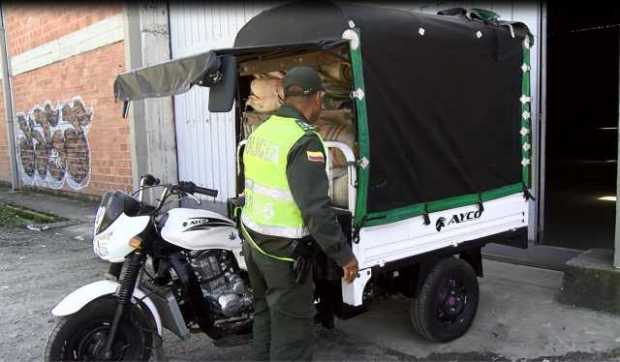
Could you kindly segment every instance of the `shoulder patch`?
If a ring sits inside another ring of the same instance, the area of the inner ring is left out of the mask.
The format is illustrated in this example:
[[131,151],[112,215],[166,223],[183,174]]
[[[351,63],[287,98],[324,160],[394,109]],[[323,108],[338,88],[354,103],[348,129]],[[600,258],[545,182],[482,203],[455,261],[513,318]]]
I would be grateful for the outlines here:
[[325,163],[325,158],[323,152],[317,151],[306,151],[308,161],[313,162]]
[[315,128],[309,124],[301,120],[297,119],[296,118],[296,123],[300,128],[306,132],[314,131]]

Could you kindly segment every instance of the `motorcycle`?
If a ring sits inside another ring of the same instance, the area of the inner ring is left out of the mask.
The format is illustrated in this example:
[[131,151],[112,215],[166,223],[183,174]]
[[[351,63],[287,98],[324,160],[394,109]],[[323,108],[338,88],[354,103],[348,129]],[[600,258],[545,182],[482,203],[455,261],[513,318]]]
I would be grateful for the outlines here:
[[[162,329],[166,328],[185,340],[193,331],[205,333],[215,341],[246,336],[251,332],[253,313],[253,300],[242,251],[242,243],[236,222],[212,211],[179,207],[174,207],[164,210],[175,198],[189,197],[200,203],[195,194],[216,197],[219,191],[196,186],[193,182],[161,185],[159,180],[150,175],[142,176],[139,190],[131,195],[120,192],[106,193],[103,197],[95,218],[93,249],[98,257],[111,263],[105,279],[81,287],[64,298],[52,311],[53,316],[60,317],[50,335],[44,356],[46,361],[85,360],[146,360],[160,350]],[[143,201],[145,191],[161,187],[162,191],[156,206],[149,205]]]

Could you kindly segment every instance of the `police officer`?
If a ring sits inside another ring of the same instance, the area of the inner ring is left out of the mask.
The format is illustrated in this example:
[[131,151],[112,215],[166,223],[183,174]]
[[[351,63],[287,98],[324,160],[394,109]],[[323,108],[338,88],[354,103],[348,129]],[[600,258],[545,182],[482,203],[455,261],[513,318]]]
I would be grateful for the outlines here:
[[308,244],[308,240],[314,240],[326,255],[343,268],[344,280],[350,283],[357,275],[358,263],[340,228],[328,196],[328,180],[325,168],[326,152],[321,137],[310,124],[318,120],[321,109],[322,84],[318,74],[312,67],[298,66],[289,70],[283,80],[284,104],[277,113],[269,118],[250,135],[243,155],[245,178],[245,205],[242,212],[242,231],[245,236],[244,253],[255,298],[255,311],[252,350],[256,360],[310,360],[312,356],[313,332],[313,283],[308,268],[297,268],[298,255],[309,255],[304,249]]

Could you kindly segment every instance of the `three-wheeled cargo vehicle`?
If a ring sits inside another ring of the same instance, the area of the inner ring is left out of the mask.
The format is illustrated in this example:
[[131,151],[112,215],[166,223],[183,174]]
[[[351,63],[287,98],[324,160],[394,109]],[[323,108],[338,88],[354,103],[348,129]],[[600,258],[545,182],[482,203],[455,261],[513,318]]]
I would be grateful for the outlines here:
[[[185,338],[191,331],[201,331],[216,339],[248,332],[251,324],[252,296],[240,250],[238,215],[244,184],[242,154],[247,136],[281,105],[281,81],[287,69],[299,64],[314,66],[320,73],[326,88],[321,116],[315,127],[323,136],[328,152],[326,169],[333,206],[361,267],[353,284],[341,283],[340,268],[324,257],[318,259],[314,276],[321,321],[330,326],[333,316],[348,318],[364,311],[376,293],[401,293],[411,298],[411,321],[417,332],[431,341],[449,341],[466,333],[476,313],[478,302],[478,277],[482,277],[481,247],[490,242],[509,242],[526,248],[530,178],[530,129],[529,52],[533,40],[525,24],[500,21],[494,13],[481,10],[451,9],[432,16],[373,6],[321,2],[283,5],[260,13],[239,30],[233,48],[218,49],[118,75],[114,88],[116,98],[124,103],[124,114],[132,101],[184,93],[194,87],[209,87],[209,111],[235,113],[237,150],[237,195],[231,195],[227,216],[201,209],[180,207],[163,208],[170,196],[217,195],[217,191],[196,186],[190,182],[161,185],[152,175],[143,176],[137,199],[119,192],[104,196],[95,225],[94,249],[99,257],[112,262],[110,273],[114,278],[82,287],[62,301],[52,313],[63,317],[48,342],[47,359],[104,357],[141,359],[149,353],[134,344],[151,345],[155,339],[142,333],[149,325],[158,336],[164,327]],[[164,188],[156,206],[142,201],[142,190],[154,187]],[[97,334],[80,324],[86,314],[100,314]],[[131,320],[141,328],[131,329]]]

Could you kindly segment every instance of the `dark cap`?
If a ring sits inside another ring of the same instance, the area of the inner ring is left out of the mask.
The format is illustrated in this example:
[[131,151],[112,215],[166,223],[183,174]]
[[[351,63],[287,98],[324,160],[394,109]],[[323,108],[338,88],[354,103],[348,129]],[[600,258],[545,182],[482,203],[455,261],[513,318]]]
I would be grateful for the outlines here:
[[288,70],[283,80],[284,96],[300,96],[307,95],[323,90],[321,78],[320,77],[316,70],[308,66],[297,66]]

